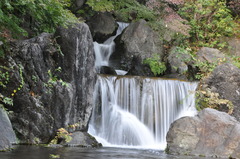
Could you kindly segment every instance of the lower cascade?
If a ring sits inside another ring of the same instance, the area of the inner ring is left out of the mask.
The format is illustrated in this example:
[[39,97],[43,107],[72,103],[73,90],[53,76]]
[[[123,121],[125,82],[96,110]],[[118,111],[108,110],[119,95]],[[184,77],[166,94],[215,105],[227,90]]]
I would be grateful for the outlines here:
[[166,145],[166,135],[171,123],[178,118],[185,116],[192,116],[196,114],[195,103],[195,90],[197,86],[197,82],[190,82],[157,78],[133,76],[119,76],[99,75],[98,78],[95,91],[96,99],[95,105],[89,127],[89,133],[96,137],[97,140],[105,146],[131,147],[164,149]]

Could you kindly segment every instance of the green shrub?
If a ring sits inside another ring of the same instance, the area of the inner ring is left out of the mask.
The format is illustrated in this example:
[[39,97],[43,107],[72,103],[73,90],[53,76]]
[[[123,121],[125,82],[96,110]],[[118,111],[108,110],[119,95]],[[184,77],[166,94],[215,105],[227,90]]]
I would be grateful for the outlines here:
[[49,145],[56,144],[60,144],[58,143],[62,140],[66,143],[71,141],[72,139],[71,135],[73,135],[66,130],[67,129],[61,128],[57,130],[57,133],[55,137],[50,141]]
[[106,11],[110,11],[114,10],[114,6],[112,1],[106,0],[87,0],[86,4],[87,4],[95,11],[105,12]]
[[159,75],[165,72],[166,70],[166,66],[164,62],[161,62],[161,60],[159,56],[155,54],[152,58],[146,58],[143,63],[146,64],[148,64],[149,65],[151,70],[155,76]]
[[13,0],[15,1],[9,0],[1,0],[0,3],[0,41],[5,40],[9,38],[17,38],[20,36],[27,36],[27,32],[24,28],[29,28],[33,33],[37,34],[43,32],[53,32],[57,26],[67,26],[68,24],[77,22],[77,18],[66,8],[70,6],[70,0]]
[[220,38],[224,36],[231,36],[236,33],[235,29],[237,26],[231,14],[230,15],[230,11],[226,6],[226,0],[189,0],[191,1],[186,1],[186,2],[183,8],[181,8],[179,12],[182,17],[188,20],[187,24],[191,26],[190,34],[191,38],[191,42],[200,47],[204,46],[209,47],[216,47],[222,49],[225,45],[226,44],[220,42]]
[[232,114],[234,109],[234,106],[232,102],[226,99],[223,99],[219,98],[219,94],[211,91],[208,89],[204,90],[198,90],[196,93],[197,100],[196,101],[196,107],[198,110],[199,111],[205,108],[210,108],[217,109],[217,111],[220,107],[221,106],[225,105],[228,109],[228,114]]
[[124,21],[129,21],[135,20],[144,19],[148,21],[151,21],[156,20],[155,13],[149,9],[145,6],[139,3],[135,0],[114,0],[114,6],[115,14],[119,15]]
[[154,20],[155,16],[154,12],[149,9],[145,6],[141,4],[135,0],[111,0],[113,1],[107,0],[87,0],[86,4],[87,4],[95,11],[99,11],[104,12],[109,11],[113,11],[113,12],[120,20],[125,21],[129,21],[142,19],[149,20]]
[[237,66],[236,67],[240,68],[240,56],[234,56],[230,58],[233,60],[233,65]]

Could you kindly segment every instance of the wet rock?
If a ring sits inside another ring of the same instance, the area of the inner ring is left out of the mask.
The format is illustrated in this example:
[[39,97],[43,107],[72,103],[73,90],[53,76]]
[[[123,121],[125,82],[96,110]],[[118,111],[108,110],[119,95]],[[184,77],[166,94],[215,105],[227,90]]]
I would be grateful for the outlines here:
[[117,37],[115,41],[116,43],[116,51],[111,55],[109,64],[116,69],[117,69],[129,71],[133,66],[132,62],[134,58],[138,58],[140,60],[138,64],[139,65],[141,65],[144,59],[151,57],[155,54],[161,58],[163,57],[163,43],[159,38],[158,34],[151,29],[148,25],[148,23],[144,20],[140,20],[137,22],[131,23],[123,32],[121,36]]
[[80,23],[68,28],[59,28],[55,36],[45,33],[31,39],[18,42],[13,45],[11,49],[12,51],[11,56],[7,57],[6,61],[8,61],[6,65],[10,70],[10,80],[7,89],[3,89],[3,95],[11,94],[13,90],[18,90],[14,95],[13,106],[6,107],[13,113],[10,116],[13,127],[21,143],[28,143],[32,144],[43,143],[47,143],[54,136],[57,129],[61,128],[65,128],[76,123],[79,125],[75,130],[87,131],[88,124],[93,104],[93,93],[96,76],[94,65],[94,60],[93,41],[88,26],[84,23]]
[[117,75],[116,71],[112,68],[108,66],[101,66],[100,70],[100,74],[104,74]]
[[90,19],[87,23],[88,24],[92,34],[94,41],[96,41],[100,43],[102,43],[108,39],[110,37],[114,35],[115,35],[116,31],[118,26],[115,20],[111,14],[106,12],[104,13],[100,13],[102,12],[98,13]]
[[233,158],[240,158],[240,146],[239,142],[240,138],[240,123],[233,117],[232,117],[226,113],[215,110],[213,109],[207,108],[202,111],[195,117],[183,117],[171,124],[171,126],[167,135],[167,149],[168,153],[173,154],[203,156],[219,157],[228,158],[231,156]]
[[72,140],[71,141],[66,143],[65,145],[67,146],[82,147],[99,147],[103,146],[99,143],[97,141],[95,138],[86,132],[75,131],[77,132],[73,132],[71,136],[72,138]]
[[12,127],[12,125],[5,110],[1,108],[1,105],[0,107],[0,131],[1,129],[0,134],[0,151],[5,151],[10,149],[11,147],[12,149],[12,144],[16,144],[17,143],[17,139]]
[[134,57],[132,60],[132,66],[130,70],[128,71],[127,75],[145,76],[150,76],[148,77],[154,76],[154,75],[151,70],[149,66],[146,64],[141,64],[141,58],[139,57]]
[[[215,69],[209,77],[203,81],[203,84],[206,85],[205,87],[210,89],[213,93],[214,92],[218,93],[220,97],[219,98],[230,100],[233,103],[234,107],[233,114],[232,114],[239,122],[240,120],[240,69],[233,65],[228,63],[224,64],[223,64],[215,68]],[[228,110],[228,108],[224,107],[220,107],[220,110],[227,112]]]

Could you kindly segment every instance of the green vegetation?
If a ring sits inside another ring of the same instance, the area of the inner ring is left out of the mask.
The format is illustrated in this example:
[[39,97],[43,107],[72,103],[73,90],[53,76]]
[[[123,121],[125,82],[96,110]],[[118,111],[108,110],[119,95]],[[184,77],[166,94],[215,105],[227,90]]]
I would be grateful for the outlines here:
[[161,62],[161,61],[160,57],[156,54],[151,58],[146,58],[143,63],[146,64],[148,64],[149,65],[152,72],[155,76],[163,74],[166,70],[166,66],[164,62]]
[[107,0],[89,0],[85,3],[87,4],[95,11],[99,11],[103,12],[108,11],[113,11],[114,14],[120,19],[124,21],[131,21],[135,20],[144,19],[148,21],[152,21],[156,20],[155,15],[156,14],[145,6],[140,4],[135,0],[111,0],[113,1]]
[[225,43],[220,42],[220,38],[221,38],[225,36],[231,36],[235,34],[236,32],[235,28],[237,28],[237,24],[234,20],[229,10],[226,5],[226,0],[191,0],[186,2],[184,6],[184,7],[180,9],[179,13],[182,17],[186,19],[187,21],[186,23],[191,26],[190,35],[190,42],[193,43],[193,46],[198,47],[206,46],[207,47],[215,47],[220,49],[224,47],[225,47]]
[[203,61],[205,62],[203,62],[199,60],[195,60],[195,62],[194,67],[195,65],[198,69],[199,67],[199,70],[197,74],[196,73],[195,78],[200,80],[201,79],[204,77],[208,76],[217,66],[221,64],[226,62],[226,61],[225,57],[224,59],[217,59],[217,61],[213,62]]
[[231,58],[233,61],[233,65],[234,65],[239,68],[240,68],[240,56],[232,56]]
[[199,110],[201,110],[208,107],[208,108],[219,109],[221,105],[222,106],[226,106],[228,109],[228,114],[232,114],[234,109],[234,106],[231,101],[227,100],[228,99],[223,99],[219,98],[219,94],[217,93],[212,92],[208,89],[204,90],[198,90],[196,93],[197,100],[196,103],[196,108]]
[[[18,87],[16,89],[12,90],[12,91],[9,95],[5,95],[1,94],[1,91],[0,94],[0,103],[2,102],[4,104],[0,104],[0,105],[3,109],[4,107],[4,105],[8,105],[13,106],[13,101],[12,97],[19,91],[23,88],[24,84],[23,71],[23,69],[21,65],[18,66],[19,71],[19,75],[21,80]],[[10,78],[11,78],[10,76],[11,70],[14,68],[12,67],[9,68],[5,66],[0,66],[0,90],[7,89],[8,87],[9,81],[10,83]]]
[[[61,79],[59,79],[56,75],[52,75],[54,74],[50,71],[52,70],[48,70],[49,79],[47,83],[43,84],[45,85],[45,87],[49,88],[49,92],[51,92],[51,88],[55,87],[53,86],[57,84],[58,81],[62,86],[66,86],[67,88],[68,84]],[[61,67],[59,67],[53,72],[61,72]]]
[[114,6],[112,1],[106,0],[87,0],[86,4],[87,4],[93,9],[91,10],[103,12],[108,11],[112,11],[114,10]]
[[77,22],[77,19],[69,10],[65,9],[71,5],[70,0],[20,0],[16,1],[8,0],[2,0],[0,3],[0,41],[10,40],[12,38],[19,38],[19,36],[27,36],[28,34],[26,29],[30,29],[35,35],[42,32],[53,32],[57,26],[66,26],[71,23]]
[[71,133],[69,133],[66,129],[62,128],[58,129],[57,133],[53,140],[51,140],[50,144],[49,142],[50,146],[52,144],[59,144],[59,142],[63,140],[63,141],[68,142],[70,142],[72,140]]
[[9,73],[9,68],[8,68],[4,66],[0,66],[0,87],[6,88],[6,86],[8,83],[10,78]]
[[56,159],[60,158],[60,155],[50,154],[49,157],[51,159]]
[[0,93],[0,104],[2,102],[3,104],[1,104],[0,105],[0,108],[7,109],[4,107],[3,103],[4,104],[13,106],[11,105],[13,105],[13,99],[8,97],[4,96]]

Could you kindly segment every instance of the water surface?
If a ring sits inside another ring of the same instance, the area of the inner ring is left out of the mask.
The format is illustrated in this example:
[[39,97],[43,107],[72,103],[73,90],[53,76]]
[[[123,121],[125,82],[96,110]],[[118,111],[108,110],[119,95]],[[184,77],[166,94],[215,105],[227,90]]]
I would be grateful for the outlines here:
[[74,147],[52,148],[48,148],[41,146],[16,146],[13,151],[7,152],[0,152],[0,159],[50,159],[50,154],[59,155],[61,159],[194,159],[207,159],[202,157],[184,156],[178,156],[168,155],[164,153],[164,151],[153,150],[143,149],[136,149],[114,148],[107,147],[99,148],[86,148]]

